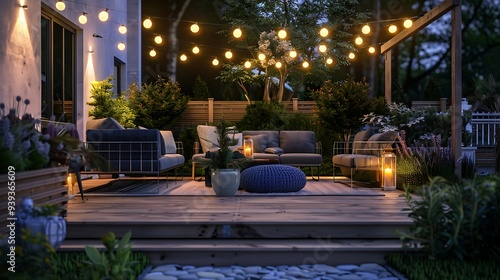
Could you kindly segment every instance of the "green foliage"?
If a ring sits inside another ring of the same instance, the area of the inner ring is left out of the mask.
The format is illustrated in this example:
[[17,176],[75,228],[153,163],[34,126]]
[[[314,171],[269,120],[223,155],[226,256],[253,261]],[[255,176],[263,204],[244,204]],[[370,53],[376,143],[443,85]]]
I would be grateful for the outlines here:
[[129,99],[131,108],[136,116],[136,125],[143,126],[149,128],[168,129],[168,126],[181,116],[188,105],[189,98],[180,92],[181,89],[177,83],[171,81],[167,81],[158,76],[158,80],[153,83],[147,84],[143,84],[141,89],[135,84],[129,85]]
[[426,87],[424,91],[424,100],[431,101],[439,101],[442,96],[441,89],[438,81],[432,76],[428,78],[428,81]]
[[210,96],[208,87],[206,82],[202,79],[200,75],[198,75],[194,83],[192,91],[193,91],[193,96],[192,100],[207,100]]
[[473,280],[494,279],[498,279],[498,262],[492,259],[473,261],[447,260],[431,260],[418,254],[398,253],[393,253],[387,254],[386,258],[387,264],[392,267],[405,276],[406,279],[417,280],[440,280],[444,279],[463,280]]
[[135,115],[129,107],[128,100],[125,95],[120,95],[115,98],[113,91],[112,76],[110,76],[104,80],[91,83],[92,87],[90,93],[91,101],[86,104],[93,107],[89,111],[89,116],[93,117],[97,119],[111,117],[118,121],[122,125],[129,128],[134,127],[134,123]]
[[364,115],[374,111],[380,112],[383,98],[373,98],[369,97],[369,84],[364,81],[356,82],[350,77],[346,80],[338,82],[326,81],[322,87],[318,90],[313,92],[312,95],[318,107],[318,115],[319,119],[324,126],[331,130],[342,134],[345,142],[347,142],[353,130],[358,130],[362,125],[362,119]]
[[396,83],[393,85],[392,92],[392,102],[398,104],[402,104],[406,106],[410,106],[410,98],[408,94],[404,91],[403,87],[400,83]]
[[283,104],[276,102],[254,102],[256,103],[247,105],[245,114],[241,120],[237,123],[237,127],[241,130],[282,130],[285,124],[285,108]]
[[431,259],[442,259],[475,260],[489,258],[500,260],[500,245],[498,241],[500,230],[497,220],[499,216],[498,206],[500,193],[499,188],[500,176],[494,176],[486,178],[476,178],[459,182],[451,183],[440,177],[434,177],[429,184],[422,189],[420,198],[413,199],[409,192],[405,192],[410,212],[409,216],[415,221],[408,233],[401,233],[401,238],[407,246],[416,248]]

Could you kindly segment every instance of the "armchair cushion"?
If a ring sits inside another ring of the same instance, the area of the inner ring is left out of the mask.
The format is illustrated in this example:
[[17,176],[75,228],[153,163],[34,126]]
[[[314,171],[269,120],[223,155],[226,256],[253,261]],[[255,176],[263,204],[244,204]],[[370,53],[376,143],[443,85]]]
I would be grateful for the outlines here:
[[313,131],[280,131],[280,147],[283,149],[284,153],[310,153],[315,154],[315,136]]
[[218,143],[216,131],[216,127],[214,126],[198,125],[197,127],[197,131],[202,149],[203,153],[216,151],[218,149],[217,144]]
[[373,134],[373,130],[372,129],[368,129],[366,130],[360,131],[357,133],[356,134],[353,140],[353,149],[356,150],[361,150],[365,148],[366,144],[366,142],[362,142],[360,143],[357,141],[368,141],[369,139]]
[[[378,156],[380,156],[383,150],[389,148],[391,148],[393,142],[397,139],[398,133],[397,131],[387,131],[385,132],[376,134],[370,137],[367,142],[365,148],[368,149],[368,154],[372,154]],[[381,144],[376,142],[388,142]]]
[[160,132],[162,136],[164,145],[165,146],[161,145],[162,149],[162,155],[167,154],[175,154],[177,149],[176,146],[175,142],[174,137],[171,131],[161,130]]

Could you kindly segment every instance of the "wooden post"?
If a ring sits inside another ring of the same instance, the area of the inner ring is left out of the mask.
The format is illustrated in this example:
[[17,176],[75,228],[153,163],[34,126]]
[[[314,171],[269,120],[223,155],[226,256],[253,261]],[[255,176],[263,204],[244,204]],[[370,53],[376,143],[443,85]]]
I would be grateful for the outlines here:
[[392,68],[392,50],[389,49],[385,54],[385,96],[386,102],[387,104],[391,104],[392,100],[391,101],[392,93],[392,72],[391,74]]
[[451,123],[452,127],[451,131],[452,141],[451,145],[452,153],[452,159],[455,164],[455,174],[461,179],[461,165],[459,161],[461,155],[462,133],[462,64],[462,28],[461,30],[462,21],[461,0],[459,0],[456,6],[451,10],[452,19],[451,58],[452,90],[451,94],[452,100],[452,116]]
[[293,112],[298,112],[298,98],[292,98]]
[[447,98],[440,98],[440,110],[441,112],[445,112],[447,109]]
[[213,122],[214,110],[214,98],[208,98],[208,122],[211,123]]

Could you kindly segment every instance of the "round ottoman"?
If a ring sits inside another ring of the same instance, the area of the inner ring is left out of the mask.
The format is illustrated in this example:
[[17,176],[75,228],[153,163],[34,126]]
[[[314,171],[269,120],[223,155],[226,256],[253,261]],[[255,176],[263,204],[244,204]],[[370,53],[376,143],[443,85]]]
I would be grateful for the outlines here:
[[274,165],[259,165],[248,168],[242,171],[240,178],[240,188],[241,188],[248,192],[261,193],[272,193],[295,192],[300,190],[306,185],[306,175],[298,168],[286,165],[272,164]]

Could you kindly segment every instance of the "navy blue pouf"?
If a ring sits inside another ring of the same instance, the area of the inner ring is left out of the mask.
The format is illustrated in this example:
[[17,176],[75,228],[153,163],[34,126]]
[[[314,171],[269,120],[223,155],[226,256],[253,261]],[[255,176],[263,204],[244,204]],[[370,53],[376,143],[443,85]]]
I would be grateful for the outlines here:
[[271,165],[259,165],[248,168],[242,171],[240,178],[240,188],[241,188],[248,192],[261,193],[272,193],[295,192],[301,190],[306,185],[306,175],[298,168],[286,165],[273,164]]

